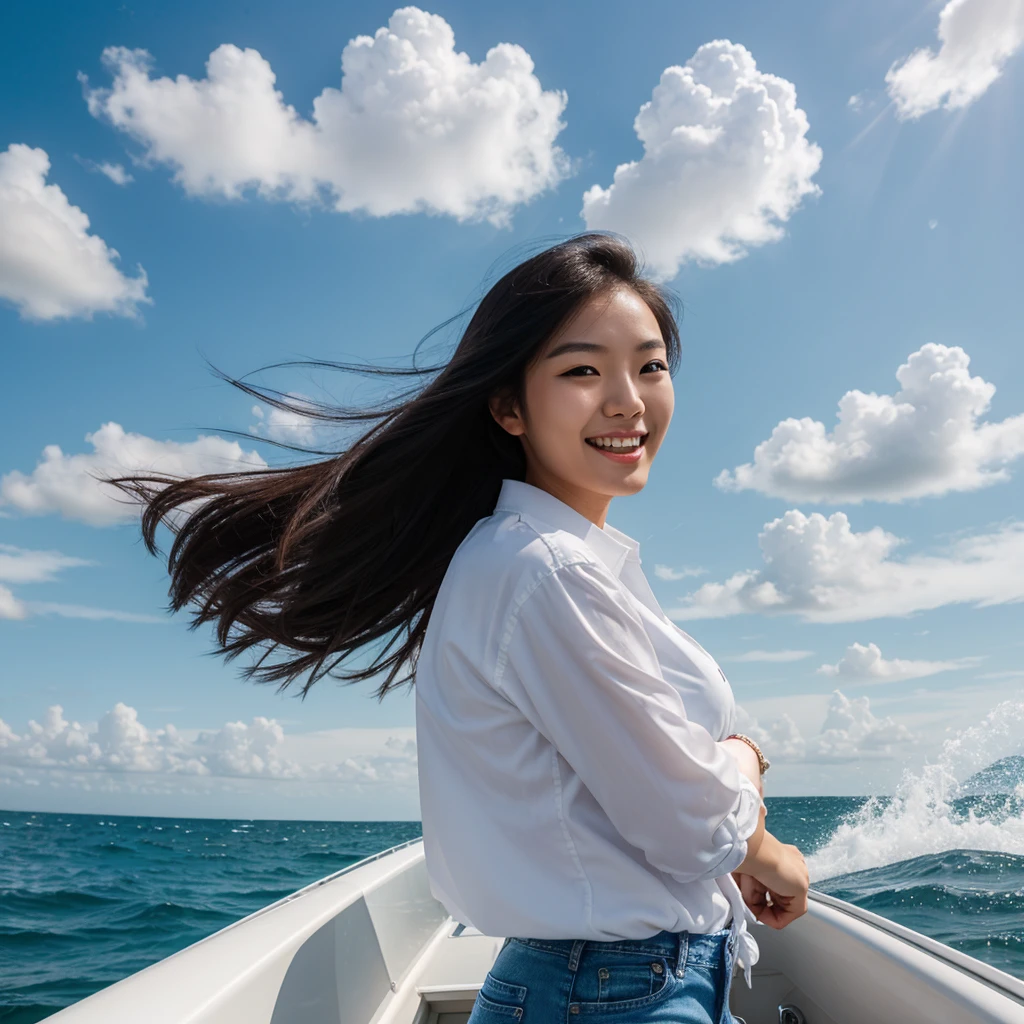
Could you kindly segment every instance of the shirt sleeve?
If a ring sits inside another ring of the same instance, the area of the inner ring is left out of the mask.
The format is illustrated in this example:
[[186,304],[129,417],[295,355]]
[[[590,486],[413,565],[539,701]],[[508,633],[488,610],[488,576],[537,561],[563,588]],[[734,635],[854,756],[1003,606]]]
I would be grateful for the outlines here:
[[741,773],[735,760],[702,726],[688,719],[680,692],[664,678],[656,653],[639,615],[608,569],[588,561],[560,566],[540,579],[518,608],[505,632],[495,676],[496,686],[554,746],[595,797],[620,835],[643,852],[651,865],[683,882],[711,879],[732,872],[746,857],[747,840],[757,827],[762,801],[755,785]]

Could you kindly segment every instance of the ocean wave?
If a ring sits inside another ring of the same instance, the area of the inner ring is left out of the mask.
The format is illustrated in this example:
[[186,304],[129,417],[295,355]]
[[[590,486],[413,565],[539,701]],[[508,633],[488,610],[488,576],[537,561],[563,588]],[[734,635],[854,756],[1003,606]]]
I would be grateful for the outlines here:
[[[962,730],[945,742],[936,762],[915,771],[906,769],[892,797],[872,797],[841,822],[825,843],[805,858],[812,882],[894,864],[908,859],[951,851],[983,851],[1024,856],[1024,780],[1017,781],[1011,793],[973,793],[977,774],[996,760],[1019,752],[1024,734],[1024,701],[1005,701],[990,712],[981,725]],[[976,773],[963,782],[959,781],[968,772]]]

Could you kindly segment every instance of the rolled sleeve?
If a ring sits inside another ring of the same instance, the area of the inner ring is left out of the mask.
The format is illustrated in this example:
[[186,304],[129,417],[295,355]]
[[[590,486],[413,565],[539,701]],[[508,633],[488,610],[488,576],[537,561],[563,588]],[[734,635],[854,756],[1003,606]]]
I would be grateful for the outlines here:
[[717,845],[728,848],[728,852],[720,865],[724,870],[716,871],[716,875],[734,871],[746,857],[747,849],[747,842],[757,828],[763,801],[757,788],[746,775],[738,772],[741,791],[737,807],[720,825],[715,837]]
[[685,883],[715,878],[733,871],[746,856],[747,840],[757,827],[761,801],[756,787],[740,771],[734,758],[699,724],[688,719],[681,694],[664,677],[655,651],[641,619],[614,576],[602,565],[582,561],[560,566],[541,577],[514,611],[502,640],[494,679],[495,685],[553,745],[596,799],[617,831],[658,869]]

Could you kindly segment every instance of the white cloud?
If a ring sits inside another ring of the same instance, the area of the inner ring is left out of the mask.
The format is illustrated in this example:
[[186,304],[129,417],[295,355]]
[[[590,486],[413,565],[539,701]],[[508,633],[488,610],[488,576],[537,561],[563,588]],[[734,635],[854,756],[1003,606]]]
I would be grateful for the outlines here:
[[818,512],[807,516],[795,509],[766,524],[759,538],[765,567],[736,573],[723,583],[707,583],[684,598],[682,604],[666,611],[670,617],[681,620],[720,617],[743,613],[799,614],[808,622],[847,622],[906,615],[951,604],[969,602],[981,607],[1024,600],[1024,522],[1010,522],[993,531],[959,538],[942,554],[913,554],[900,561],[889,556],[904,541],[878,527],[859,533],[854,532],[845,513],[837,512],[826,518]]
[[[250,427],[250,432],[286,444],[302,447],[312,447],[317,443],[318,431],[328,422],[307,416],[296,410],[286,410],[270,405],[265,412],[263,407],[257,404],[252,406],[251,411],[257,422]],[[298,392],[287,392],[285,396],[294,405],[299,407],[312,405],[312,400]]]
[[21,584],[53,581],[60,571],[66,568],[95,565],[96,563],[50,550],[33,550],[21,548],[0,542],[0,582]]
[[781,239],[784,225],[806,196],[821,193],[811,179],[820,167],[822,149],[805,138],[810,127],[805,112],[797,106],[795,86],[786,79],[758,70],[753,55],[743,46],[719,39],[702,45],[685,65],[665,68],[649,102],[642,104],[633,126],[645,150],[642,159],[618,165],[608,189],[596,184],[584,193],[581,214],[589,229],[610,229],[626,235],[641,248],[646,263],[660,280],[672,279],[685,261],[719,264],[739,260],[751,247]]
[[23,603],[16,598],[10,589],[0,584],[0,620],[19,620],[27,617],[27,611]]
[[950,0],[939,14],[938,34],[940,45],[938,52],[921,47],[890,66],[885,78],[889,94],[896,105],[898,118],[913,119],[940,108],[952,110],[966,107],[979,98],[1000,75],[1006,62],[1024,45],[1024,2],[1020,0]]
[[46,445],[41,460],[31,474],[13,471],[0,478],[0,506],[8,505],[25,514],[36,515],[58,512],[66,518],[79,520],[98,527],[133,520],[139,508],[114,487],[102,486],[93,476],[149,472],[174,476],[190,476],[265,468],[267,463],[254,451],[245,452],[238,443],[215,436],[201,435],[193,442],[158,441],[143,435],[125,432],[118,423],[108,422],[84,438],[94,449],[91,453],[65,454],[58,445]]
[[738,655],[726,656],[721,660],[744,663],[756,662],[771,663],[790,663],[810,657],[814,652],[803,650],[778,650],[774,651],[758,650],[753,650]]
[[802,760],[806,749],[806,744],[798,726],[791,716],[785,712],[763,725],[741,705],[736,704],[738,730],[749,736],[762,747],[763,751],[770,762],[797,762]]
[[960,491],[972,491],[1010,478],[1006,466],[1024,453],[1024,413],[996,422],[979,422],[997,389],[990,383],[969,373],[969,357],[962,348],[926,343],[895,372],[902,389],[893,396],[851,390],[840,399],[837,425],[830,435],[823,424],[807,417],[785,419],[775,427],[770,438],[755,447],[754,461],[720,473],[713,482],[725,491],[755,490],[767,495],[792,500],[857,503],[868,500],[893,502]]
[[112,164],[108,162],[103,162],[98,164],[96,169],[114,183],[120,186],[124,186],[134,180],[133,176],[125,170],[122,164]]
[[918,741],[906,726],[889,717],[879,718],[871,711],[868,696],[850,699],[836,688],[829,698],[825,719],[818,733],[809,737],[803,736],[793,719],[785,713],[763,726],[744,709],[737,704],[737,719],[740,730],[762,746],[769,760],[785,763],[827,763],[850,762],[866,759],[889,759],[895,757],[899,749]]
[[23,319],[44,321],[70,317],[92,318],[94,313],[104,312],[131,317],[137,316],[139,304],[153,301],[146,295],[148,279],[140,265],[134,278],[126,277],[115,264],[120,255],[99,237],[89,233],[90,219],[81,209],[71,204],[59,186],[45,183],[51,165],[46,151],[15,142],[0,154],[0,299],[14,303]]
[[707,569],[700,567],[684,567],[680,569],[676,569],[662,564],[658,564],[654,566],[654,571],[657,578],[667,580],[676,580],[703,575],[707,573]]
[[34,615],[54,614],[62,617],[95,621],[111,620],[136,623],[163,624],[170,622],[166,616],[162,616],[66,603],[30,601],[23,603],[27,612]]
[[395,10],[385,27],[350,40],[341,54],[341,89],[327,87],[314,99],[312,120],[303,119],[275,87],[276,75],[258,51],[225,43],[210,53],[205,79],[150,77],[152,58],[146,51],[113,46],[103,51],[103,62],[113,76],[112,88],[85,89],[89,111],[130,135],[144,146],[143,163],[165,163],[174,168],[174,179],[191,195],[237,199],[250,187],[263,197],[309,204],[328,194],[333,210],[381,217],[399,213],[447,214],[460,221],[484,219],[499,227],[508,226],[512,209],[557,184],[571,170],[569,159],[553,142],[565,125],[559,119],[568,99],[563,90],[544,91],[528,53],[518,45],[499,42],[478,65],[456,49],[453,31],[443,17],[409,6]]
[[122,187],[134,181],[134,177],[120,163],[98,162],[76,155],[75,159],[89,171],[102,174],[115,184]]
[[55,579],[58,573],[65,568],[95,565],[91,561],[64,555],[59,552],[25,549],[0,542],[0,619],[17,620],[27,618],[32,611],[31,604],[17,598],[4,583],[27,584],[49,582]]
[[885,659],[877,645],[872,642],[865,646],[855,642],[848,647],[838,663],[834,665],[827,664],[820,666],[817,673],[844,680],[849,683],[894,682],[924,677],[977,664],[983,658],[974,656],[942,661],[899,659]]
[[[408,782],[416,777],[416,741],[399,729],[373,742],[331,747],[333,761],[321,762],[285,757],[286,739],[283,728],[276,720],[258,716],[249,723],[228,722],[218,730],[200,730],[191,738],[171,724],[152,730],[139,721],[137,710],[120,701],[92,727],[65,720],[61,704],[49,707],[41,723],[32,720],[20,735],[0,718],[0,766],[17,769],[56,769],[96,773],[129,773],[371,783]],[[291,738],[291,747],[302,753],[301,736]]]
[[864,105],[864,98],[862,93],[852,95],[848,98],[847,105],[850,110],[856,113],[860,112]]

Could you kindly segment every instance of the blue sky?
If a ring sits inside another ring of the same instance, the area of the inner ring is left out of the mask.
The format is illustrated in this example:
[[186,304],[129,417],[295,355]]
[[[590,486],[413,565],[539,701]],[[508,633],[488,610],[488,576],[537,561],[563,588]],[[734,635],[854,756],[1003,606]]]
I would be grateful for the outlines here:
[[[212,634],[166,615],[166,566],[143,551],[136,521],[115,514],[83,476],[101,447],[126,459],[178,458],[193,468],[242,450],[279,465],[283,453],[226,431],[301,436],[210,373],[205,360],[236,377],[282,360],[318,358],[403,364],[426,332],[479,299],[486,286],[527,253],[588,228],[619,230],[641,248],[685,305],[674,420],[642,494],[613,502],[608,520],[640,540],[644,566],[662,605],[717,658],[773,764],[768,795],[891,792],[904,769],[918,770],[953,734],[1017,697],[1024,674],[1022,650],[1024,375],[1019,307],[1024,121],[1012,102],[1024,86],[1023,29],[1006,0],[763,6],[644,2],[624,18],[620,4],[357,5],[18,3],[5,7],[0,59],[0,341],[5,357],[0,509],[0,805],[13,808],[336,818],[418,818],[412,695],[319,683],[304,702],[246,682],[212,653]],[[360,403],[373,395],[365,378],[282,370],[256,380],[308,396]],[[454,327],[434,338],[426,359],[443,357],[458,340]],[[1022,737],[1008,734],[974,757],[1011,754]],[[850,436],[834,435],[840,399],[844,404]],[[487,118],[471,113],[483,94],[496,106]],[[379,112],[371,99],[383,84],[394,91]],[[342,84],[341,55],[349,46],[353,72]],[[494,133],[499,114],[518,127]]]

